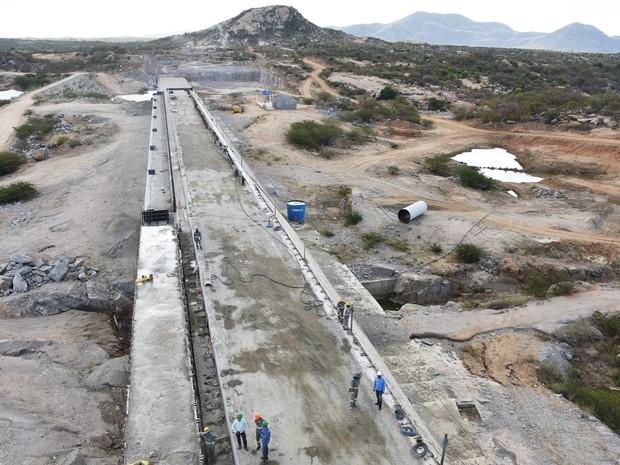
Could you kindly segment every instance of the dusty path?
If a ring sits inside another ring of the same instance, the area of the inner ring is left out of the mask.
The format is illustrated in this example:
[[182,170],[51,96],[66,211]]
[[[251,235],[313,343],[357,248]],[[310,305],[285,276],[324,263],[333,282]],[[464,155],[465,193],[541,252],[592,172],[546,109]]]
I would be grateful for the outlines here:
[[18,98],[14,99],[11,103],[0,108],[0,151],[6,150],[14,132],[14,127],[18,126],[21,118],[26,110],[30,108],[34,103],[33,96],[41,92],[43,92],[60,84],[67,82],[84,73],[73,73],[68,77],[31,92],[22,94]]
[[314,68],[309,78],[308,78],[300,85],[300,93],[303,97],[312,98],[312,91],[314,85],[318,86],[320,90],[334,96],[339,96],[338,92],[326,83],[320,76],[321,73],[325,67],[316,61],[312,61],[306,58],[303,61]]

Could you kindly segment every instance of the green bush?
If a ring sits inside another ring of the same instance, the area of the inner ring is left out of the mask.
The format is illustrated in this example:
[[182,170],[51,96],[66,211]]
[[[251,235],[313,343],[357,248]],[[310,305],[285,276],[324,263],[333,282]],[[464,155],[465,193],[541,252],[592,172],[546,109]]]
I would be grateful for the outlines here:
[[325,229],[319,232],[326,237],[332,237],[336,234],[330,229]]
[[385,237],[378,233],[373,232],[369,233],[362,234],[362,239],[364,243],[364,248],[367,250],[372,248],[377,244],[385,242]]
[[443,250],[442,246],[436,243],[434,243],[430,245],[430,251],[436,254],[440,254],[444,251]]
[[0,152],[0,176],[12,173],[16,171],[20,166],[26,162],[26,158],[22,155],[16,153],[10,152]]
[[303,104],[307,105],[311,105],[314,104],[314,99],[309,97],[305,97],[304,99],[303,97]]
[[361,214],[355,210],[351,210],[350,212],[345,215],[345,225],[348,226],[355,225],[361,222],[363,218]]
[[445,155],[437,155],[433,157],[425,159],[425,164],[431,173],[440,176],[451,176],[452,172],[449,165],[451,158],[449,155]]
[[392,100],[396,98],[398,94],[396,90],[389,86],[386,86],[381,90],[379,96],[376,98],[379,100]]
[[447,110],[449,104],[446,101],[438,99],[434,97],[430,97],[426,102],[427,103],[427,107],[429,111],[439,111],[443,112]]
[[459,177],[460,181],[463,186],[478,189],[484,190],[493,188],[496,184],[496,181],[488,177],[481,173],[477,169],[467,166],[457,168],[456,173]]
[[397,166],[392,165],[387,167],[387,173],[391,175],[396,175],[400,174],[400,170],[398,166]]
[[45,135],[51,133],[54,127],[60,120],[59,118],[52,115],[46,115],[43,117],[30,117],[26,123],[16,128],[15,129],[16,136],[20,139],[24,140],[33,135],[38,141]]
[[6,186],[0,187],[0,204],[4,204],[27,200],[30,200],[38,195],[38,191],[31,183],[25,182],[17,182]]
[[324,146],[332,145],[339,138],[343,135],[343,130],[338,126],[331,124],[322,124],[309,120],[293,123],[286,135],[287,140],[298,148],[315,151],[319,150]]
[[575,293],[575,286],[574,282],[570,281],[564,281],[553,284],[549,289],[549,291],[552,295],[556,296],[569,295]]
[[455,249],[455,253],[458,261],[465,263],[474,263],[479,261],[484,255],[484,250],[478,246],[468,243],[459,243]]

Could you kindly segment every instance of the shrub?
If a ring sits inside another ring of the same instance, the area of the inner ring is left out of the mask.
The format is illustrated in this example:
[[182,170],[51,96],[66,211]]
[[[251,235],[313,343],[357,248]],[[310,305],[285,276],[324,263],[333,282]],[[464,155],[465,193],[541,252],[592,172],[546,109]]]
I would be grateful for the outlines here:
[[462,185],[467,187],[484,190],[493,188],[496,184],[495,180],[492,179],[479,172],[476,168],[465,166],[466,167],[461,167],[456,170],[456,174],[458,175]]
[[436,254],[439,254],[443,252],[442,246],[436,243],[434,243],[430,245],[430,251]]
[[367,250],[372,248],[376,245],[380,243],[385,242],[385,237],[378,233],[372,232],[370,233],[366,233],[362,235],[362,239],[364,243],[364,248]]
[[10,152],[0,152],[0,176],[12,173],[16,171],[19,167],[21,165],[26,162],[26,158],[22,155],[16,153]]
[[395,99],[398,94],[396,90],[389,86],[386,86],[381,90],[379,96],[376,98],[379,100],[391,100]]
[[426,159],[425,162],[426,167],[432,172],[430,173],[440,176],[450,176],[452,173],[450,168],[449,163],[451,159],[449,155],[438,155]]
[[70,140],[70,138],[66,136],[62,136],[58,138],[55,143],[57,146],[61,146],[62,145]]
[[312,105],[314,103],[314,99],[309,97],[305,97],[303,100],[303,104],[308,105]]
[[391,175],[397,175],[400,173],[400,169],[396,166],[392,165],[387,167],[387,173]]
[[69,140],[69,147],[73,148],[78,146],[82,145],[82,143],[79,139],[75,138],[73,138]]
[[388,242],[389,246],[398,251],[403,252],[407,252],[410,250],[410,246],[407,240],[405,239],[400,239],[398,240],[393,240]]
[[38,191],[31,183],[25,182],[17,182],[6,186],[0,187],[0,204],[5,204],[32,199],[38,195]]
[[354,210],[351,210],[350,212],[345,215],[345,224],[346,226],[355,225],[361,222],[362,220],[362,215],[358,212]]
[[555,296],[568,295],[575,293],[575,286],[574,282],[570,281],[563,281],[554,284],[549,288],[549,292]]
[[318,151],[321,147],[331,145],[343,134],[343,130],[338,126],[331,124],[322,124],[309,120],[293,123],[286,135],[287,140],[294,145],[299,148]]
[[484,255],[484,250],[478,246],[468,243],[459,243],[455,249],[456,256],[459,261],[465,263],[474,263],[479,261]]
[[339,187],[338,194],[341,197],[348,197],[350,194],[351,196],[352,191],[351,187],[344,185]]
[[446,101],[438,99],[434,97],[430,97],[427,101],[427,106],[429,111],[439,111],[443,112],[447,110],[448,104]]
[[44,135],[49,134],[60,120],[60,119],[52,115],[47,115],[43,117],[30,117],[27,122],[19,127],[15,128],[16,136],[20,139],[26,139],[31,136],[34,136],[37,140],[41,139]]
[[332,237],[336,234],[330,229],[325,229],[320,232],[323,236],[328,237]]

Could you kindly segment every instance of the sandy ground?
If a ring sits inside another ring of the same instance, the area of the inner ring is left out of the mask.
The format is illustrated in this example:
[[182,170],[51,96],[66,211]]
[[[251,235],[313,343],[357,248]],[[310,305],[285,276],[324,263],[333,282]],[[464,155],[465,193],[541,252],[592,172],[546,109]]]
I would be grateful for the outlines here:
[[[18,172],[0,179],[0,186],[21,180],[33,183],[41,193],[32,201],[0,207],[0,262],[5,264],[12,253],[19,252],[35,259],[53,260],[61,256],[83,257],[88,264],[99,269],[98,276],[86,283],[68,282],[44,285],[25,294],[0,299],[0,315],[17,315],[35,299],[60,298],[89,292],[98,287],[101,299],[113,302],[116,294],[112,290],[115,284],[132,283],[135,273],[141,207],[143,198],[150,119],[150,104],[123,104],[72,102],[55,105],[48,104],[31,107],[37,114],[94,115],[99,119],[94,129],[102,134],[92,145],[61,153],[53,152],[48,160],[25,165]],[[32,464],[67,463],[91,465],[117,464],[122,456],[127,370],[127,333],[118,331],[121,316],[76,310],[58,315],[17,319],[0,319],[1,423],[3,430],[0,451],[0,462],[7,464],[25,463]],[[31,101],[28,95],[0,110],[1,129],[12,128]]]
[[[325,118],[315,107],[299,105],[296,111],[268,111],[248,103],[244,114],[220,114],[241,140],[248,159],[263,184],[273,192],[272,199],[285,212],[287,200],[300,199],[308,202],[307,223],[298,230],[312,251],[321,252],[326,267],[336,254],[351,263],[391,264],[397,267],[416,266],[435,258],[427,249],[432,241],[449,250],[480,218],[485,220],[467,235],[467,240],[483,247],[495,256],[503,256],[508,248],[526,248],[551,241],[570,240],[585,244],[610,244],[611,258],[593,253],[591,264],[616,259],[615,245],[620,222],[616,205],[619,135],[613,131],[594,131],[588,134],[545,131],[539,128],[481,129],[434,115],[424,115],[435,123],[433,128],[414,138],[400,136],[380,137],[375,143],[343,152],[331,161],[290,147],[285,140],[286,131],[292,122]],[[400,320],[370,314],[364,326],[409,396],[420,406],[420,413],[430,425],[437,425],[437,436],[449,431],[453,447],[459,449],[461,460],[481,460],[477,463],[562,464],[574,461],[581,463],[616,463],[620,450],[620,439],[598,422],[569,403],[540,387],[531,366],[523,359],[538,360],[556,348],[541,335],[597,311],[617,311],[618,288],[613,282],[610,286],[584,286],[588,290],[566,298],[548,299],[508,312],[464,312],[457,307],[420,307]],[[506,184],[506,191],[484,193],[461,188],[452,180],[429,175],[423,168],[423,158],[437,154],[499,145],[523,156],[532,168],[555,173],[538,184]],[[343,185],[353,187],[354,206],[365,218],[353,233],[334,218],[340,212],[328,203],[321,210],[315,201],[332,198],[334,190]],[[459,343],[439,342],[442,338],[467,339],[481,337],[489,347],[490,373],[470,373],[460,359]],[[412,247],[407,257],[384,248],[379,252],[362,250],[356,236],[377,231],[391,238],[406,238]],[[396,221],[397,210],[418,200],[426,201],[430,210],[413,224],[405,225]],[[308,96],[326,89],[316,70],[300,87],[300,94]],[[540,199],[530,195],[533,187],[546,187],[564,192],[566,199]],[[475,402],[477,412],[474,418],[466,419],[456,407],[455,401]],[[594,178],[575,175],[570,166],[586,166],[596,174]],[[551,442],[546,433],[557,424],[563,424]],[[400,175],[388,175],[386,166],[399,166]],[[335,235],[329,238],[316,232],[329,228]],[[435,265],[435,270],[453,267],[448,258],[443,265]],[[428,341],[428,345],[409,338],[413,335]],[[520,194],[517,199],[508,195],[508,188]],[[339,289],[347,296],[347,287]]]
[[[449,249],[477,220],[494,211],[469,238],[499,255],[507,247],[561,239],[614,243],[618,232],[620,214],[610,198],[620,192],[617,184],[619,136],[614,132],[579,134],[543,132],[537,129],[484,130],[434,116],[435,127],[416,138],[392,136],[328,160],[291,149],[283,139],[290,122],[324,117],[314,107],[299,105],[295,112],[269,112],[248,103],[244,114],[222,115],[243,142],[247,158],[264,185],[274,186],[274,199],[284,211],[287,199],[315,200],[341,184],[353,187],[355,208],[363,213],[364,221],[353,235],[330,219],[329,208],[320,222],[309,223],[300,233],[316,247],[326,251],[361,250],[354,236],[378,230],[410,241],[414,249],[406,259],[391,252],[359,253],[359,260],[417,264],[432,258],[425,245],[432,240]],[[1,186],[19,179],[33,182],[43,194],[29,203],[0,208],[0,262],[16,251],[36,257],[65,255],[86,256],[91,265],[101,267],[101,280],[108,283],[131,280],[135,273],[136,236],[144,186],[145,159],[149,125],[149,105],[73,103],[35,107],[34,111],[97,114],[118,127],[107,142],[22,168],[19,172],[0,181]],[[3,411],[11,412],[0,419],[8,430],[20,423],[20,435],[4,435],[2,463],[48,463],[54,455],[82,454],[88,465],[114,463],[118,457],[118,416],[101,414],[105,405],[122,406],[109,386],[99,392],[66,390],[66,386],[91,374],[92,369],[122,353],[111,341],[118,336],[100,314],[80,313],[25,320],[0,320],[3,348],[0,364],[3,373],[39,372],[50,375],[43,378],[3,377]],[[373,337],[410,396],[433,416],[429,392],[439,390],[446,399],[474,398],[482,418],[453,433],[464,441],[478,439],[478,450],[498,463],[541,464],[587,463],[618,464],[619,438],[569,404],[536,387],[500,382],[468,373],[450,342],[428,346],[409,339],[412,332],[436,330],[438,314],[417,311],[410,327],[391,320],[379,326]],[[501,145],[517,152],[525,148],[535,155],[532,166],[556,163],[559,157],[568,163],[581,163],[602,172],[595,180],[563,173],[563,165],[544,183],[568,193],[568,200],[537,199],[529,195],[530,185],[509,186],[521,195],[516,200],[504,192],[480,193],[461,188],[451,180],[425,174],[421,164],[425,156],[478,146]],[[430,211],[414,224],[404,225],[394,219],[398,209],[420,199],[427,201]],[[446,334],[471,336],[474,332],[456,311],[442,316],[455,324]],[[505,340],[505,353],[519,351],[524,347],[537,347],[538,339],[533,336]],[[570,299],[588,314],[598,305],[590,294],[578,294]],[[82,405],[96,418],[80,424],[85,415],[72,415],[70,429],[66,424],[71,404]],[[73,350],[94,354],[87,365],[74,362],[72,352],[63,349],[68,343]],[[13,104],[0,109],[1,127],[17,125],[5,113]],[[337,233],[333,238],[322,237],[313,230],[330,227]],[[385,172],[388,165],[399,166],[401,174],[393,177]],[[547,324],[565,320],[565,316],[548,313]],[[48,367],[74,366],[61,376]],[[442,406],[443,415],[460,415],[452,407]],[[41,437],[49,430],[56,431],[53,443]],[[316,88],[308,81],[302,88],[302,96]],[[22,436],[33,441],[34,447],[23,448]],[[45,391],[70,394],[49,397]],[[40,395],[25,398],[23,392],[31,391]],[[312,80],[324,89],[316,72]],[[487,320],[481,331],[494,329]],[[547,431],[557,431],[550,442]],[[13,227],[14,218],[25,218]],[[319,219],[319,211],[308,210]],[[60,285],[54,292],[67,291]],[[95,440],[92,431],[102,433]]]

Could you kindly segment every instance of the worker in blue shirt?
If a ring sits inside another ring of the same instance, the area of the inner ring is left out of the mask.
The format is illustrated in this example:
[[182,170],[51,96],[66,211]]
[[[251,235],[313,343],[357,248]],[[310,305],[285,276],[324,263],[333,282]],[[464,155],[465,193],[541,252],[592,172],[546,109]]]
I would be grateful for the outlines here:
[[382,407],[382,397],[386,389],[386,382],[382,375],[382,371],[378,370],[376,376],[373,386],[373,390],[376,394],[377,402],[374,404],[377,405],[380,411]]
[[269,429],[267,421],[263,421],[262,426],[261,433],[262,452],[262,456],[263,464],[266,464],[268,460],[268,446],[270,441],[271,435],[270,429]]

